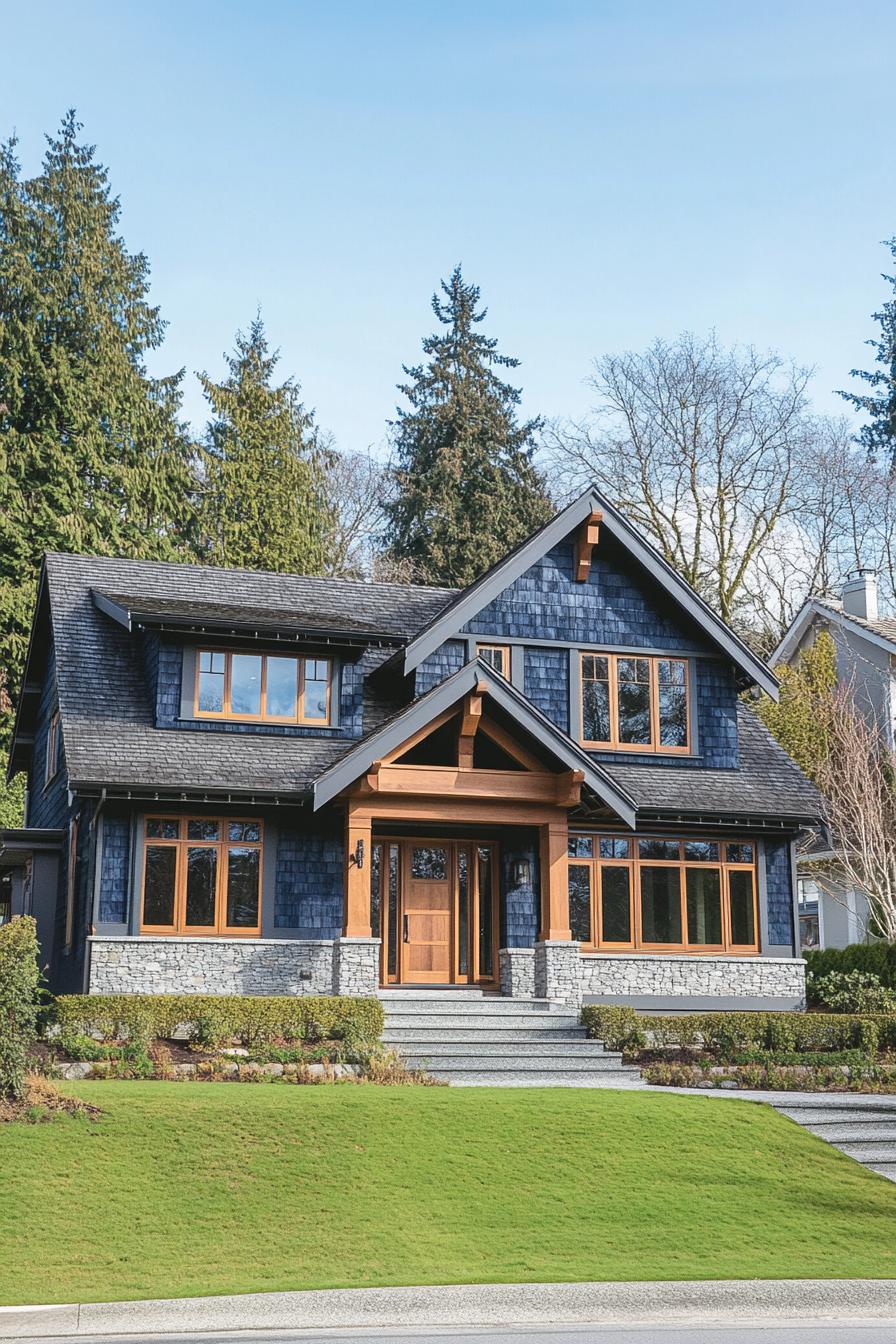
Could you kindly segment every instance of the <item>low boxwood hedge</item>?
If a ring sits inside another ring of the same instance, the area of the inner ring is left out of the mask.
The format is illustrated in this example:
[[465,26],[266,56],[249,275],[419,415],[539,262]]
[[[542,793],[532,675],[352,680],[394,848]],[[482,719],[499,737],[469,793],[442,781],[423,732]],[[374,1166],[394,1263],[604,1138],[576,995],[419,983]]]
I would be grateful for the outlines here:
[[235,1042],[250,1048],[278,1041],[348,1040],[354,1043],[374,1043],[381,1035],[384,1021],[382,1004],[376,999],[332,996],[299,996],[295,997],[208,995],[68,995],[55,998],[46,1023],[53,1026],[63,1038],[96,1034],[104,1041],[126,1040],[145,1043],[153,1039],[170,1037],[178,1027],[187,1027],[191,1038],[208,1048]]
[[709,1012],[667,1016],[642,1015],[624,1005],[586,1005],[582,1010],[581,1019],[591,1037],[603,1040],[609,1049],[633,1049],[645,1045],[648,1031],[653,1045],[687,1048],[702,1047],[723,1057],[747,1050],[759,1050],[816,1053],[859,1049],[865,1056],[873,1056],[880,1050],[896,1050],[896,1014],[864,1015],[782,1012]]
[[856,970],[877,975],[884,987],[896,990],[896,944],[884,942],[862,944],[852,944],[842,948],[807,950],[803,952],[807,965],[810,1006],[812,1002],[811,989],[813,982],[833,972],[846,973]]

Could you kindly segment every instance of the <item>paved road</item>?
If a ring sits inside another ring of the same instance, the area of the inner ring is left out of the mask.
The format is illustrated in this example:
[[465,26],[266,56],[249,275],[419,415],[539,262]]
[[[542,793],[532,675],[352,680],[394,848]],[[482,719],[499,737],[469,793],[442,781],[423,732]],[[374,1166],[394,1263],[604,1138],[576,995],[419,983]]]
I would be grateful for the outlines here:
[[[152,1336],[154,1344],[335,1344],[339,1341],[350,1341],[354,1344],[383,1344],[383,1340],[395,1340],[405,1344],[444,1344],[448,1341],[481,1341],[485,1344],[896,1344],[896,1320],[889,1322],[841,1322],[826,1324],[814,1320],[737,1326],[602,1326],[576,1325],[551,1327],[531,1326],[512,1329],[432,1328],[422,1332],[412,1329],[314,1331],[242,1331],[237,1333]],[[131,1335],[44,1339],[41,1344],[138,1344],[147,1337]]]

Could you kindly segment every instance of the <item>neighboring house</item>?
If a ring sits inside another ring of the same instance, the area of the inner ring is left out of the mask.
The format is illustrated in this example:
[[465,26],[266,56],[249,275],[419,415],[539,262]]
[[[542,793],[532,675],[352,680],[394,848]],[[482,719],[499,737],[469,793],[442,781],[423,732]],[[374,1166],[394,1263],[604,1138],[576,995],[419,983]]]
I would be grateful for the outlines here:
[[[810,597],[796,616],[770,659],[772,666],[787,663],[795,667],[803,650],[812,645],[821,631],[831,635],[836,649],[838,683],[849,687],[856,706],[879,731],[883,742],[892,750],[896,744],[896,619],[879,616],[876,574],[857,569],[844,582],[840,600],[826,597]],[[837,858],[821,840],[798,860],[802,947],[838,947],[869,940],[869,905],[864,893],[832,878],[830,871]],[[823,886],[818,883],[818,865],[823,863],[828,873]]]
[[374,994],[381,985],[481,985],[509,995],[740,1007],[801,1005],[805,970],[798,950],[794,844],[800,829],[819,820],[818,794],[738,695],[755,684],[775,696],[776,678],[605,499],[589,491],[463,592],[51,553],[44,564],[9,769],[28,771],[27,828],[1,833],[0,865],[13,871],[13,907],[35,913],[51,986],[58,991]]

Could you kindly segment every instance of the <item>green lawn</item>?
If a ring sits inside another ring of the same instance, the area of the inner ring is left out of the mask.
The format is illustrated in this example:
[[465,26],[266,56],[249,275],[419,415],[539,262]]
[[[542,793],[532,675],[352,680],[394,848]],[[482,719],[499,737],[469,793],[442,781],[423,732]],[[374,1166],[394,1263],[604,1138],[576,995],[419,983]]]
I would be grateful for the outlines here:
[[82,1301],[324,1287],[465,1282],[776,1277],[896,1277],[896,1189],[766,1108],[741,1102],[596,1090],[499,1090],[114,1082],[70,1085],[69,1090],[104,1108],[103,1117],[0,1127],[0,1302]]

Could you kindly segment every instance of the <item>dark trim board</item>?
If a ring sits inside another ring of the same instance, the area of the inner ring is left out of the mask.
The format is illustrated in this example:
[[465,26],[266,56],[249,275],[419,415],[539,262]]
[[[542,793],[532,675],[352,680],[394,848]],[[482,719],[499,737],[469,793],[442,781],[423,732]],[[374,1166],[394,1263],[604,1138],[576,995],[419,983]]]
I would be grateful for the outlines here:
[[702,1012],[748,1012],[801,1011],[804,1006],[801,1000],[792,997],[738,996],[660,996],[592,995],[584,994],[583,1005],[610,1005],[628,1006],[641,1013],[657,1015],[680,1015]]

